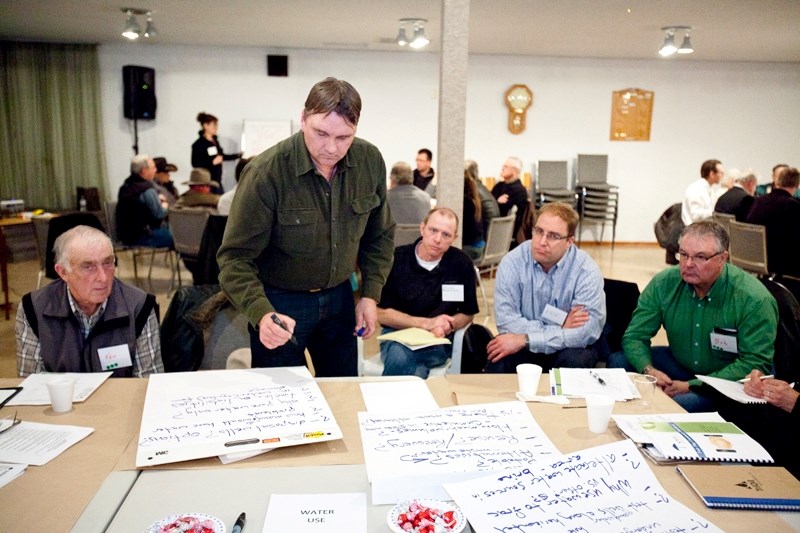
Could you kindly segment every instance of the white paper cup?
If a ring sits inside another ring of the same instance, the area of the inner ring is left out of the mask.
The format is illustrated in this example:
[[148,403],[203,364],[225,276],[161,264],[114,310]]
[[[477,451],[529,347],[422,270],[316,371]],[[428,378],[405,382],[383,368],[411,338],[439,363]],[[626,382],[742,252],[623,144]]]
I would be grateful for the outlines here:
[[640,405],[642,409],[648,409],[652,408],[657,381],[656,377],[648,375],[638,375],[634,377],[634,382],[641,397]]
[[587,412],[589,431],[596,433],[602,433],[606,432],[613,409],[615,401],[612,397],[604,395],[590,395],[586,397]]
[[68,412],[72,410],[73,397],[75,380],[67,378],[55,378],[47,383],[47,387],[49,392],[53,411],[59,413]]
[[542,367],[536,364],[524,363],[516,366],[520,392],[526,395],[533,396],[537,395],[539,382],[542,372]]

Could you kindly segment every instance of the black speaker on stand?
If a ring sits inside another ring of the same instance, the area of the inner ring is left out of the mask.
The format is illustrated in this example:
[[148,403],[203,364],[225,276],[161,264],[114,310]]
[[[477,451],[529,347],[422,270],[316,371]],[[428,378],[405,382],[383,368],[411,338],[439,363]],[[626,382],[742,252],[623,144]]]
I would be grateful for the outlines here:
[[155,120],[157,104],[155,92],[155,70],[151,68],[133,65],[127,65],[122,68],[124,92],[123,102],[124,116],[134,121],[134,143],[133,147],[134,153],[138,155],[138,120]]

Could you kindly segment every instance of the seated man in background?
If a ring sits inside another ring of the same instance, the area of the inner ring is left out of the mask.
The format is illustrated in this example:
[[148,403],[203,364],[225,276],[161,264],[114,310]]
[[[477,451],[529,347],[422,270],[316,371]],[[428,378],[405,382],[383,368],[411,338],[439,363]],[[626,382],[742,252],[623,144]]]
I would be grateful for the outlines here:
[[[422,238],[411,244],[395,248],[393,266],[383,290],[378,307],[378,320],[385,329],[391,330],[415,327],[429,331],[437,337],[452,337],[453,332],[469,324],[478,310],[474,267],[472,261],[460,250],[451,246],[457,235],[458,216],[448,208],[432,209],[420,225]],[[440,345],[414,350],[394,341],[381,341],[381,357],[384,363],[384,375],[416,375],[424,379],[428,377],[430,369],[446,362],[452,351],[452,345]]]
[[[516,157],[509,157],[504,163],[501,169],[501,175],[502,181],[496,183],[491,192],[498,202],[501,216],[507,216],[515,205],[517,207],[513,232],[512,235],[516,235],[520,228],[529,200],[529,194],[520,179],[522,170],[522,161]],[[512,248],[516,246],[516,240],[512,244]]]
[[390,172],[390,185],[386,197],[396,224],[420,224],[431,209],[431,196],[426,192],[415,186],[411,166],[404,162],[399,162],[394,164]]
[[[710,220],[703,220],[685,227],[680,236],[679,267],[667,268],[656,275],[643,291],[622,341],[623,352],[610,357],[608,367],[622,367],[656,377],[658,385],[683,408],[690,412],[715,411],[717,406],[716,396],[704,387],[695,374],[707,375],[734,381],[744,378],[752,368],[768,373],[772,365],[778,318],[776,301],[758,279],[727,262],[729,238],[724,226]],[[651,348],[651,340],[663,325],[670,346]]]
[[147,155],[141,154],[132,157],[130,165],[131,174],[119,189],[116,213],[117,230],[121,241],[128,245],[132,245],[161,248],[173,246],[173,240],[169,228],[164,226],[169,205],[165,198],[160,198],[157,190],[153,182],[156,172],[156,166],[154,160]]
[[175,205],[176,208],[197,207],[216,209],[221,195],[211,193],[213,187],[219,187],[218,182],[211,180],[211,174],[207,169],[201,168],[193,168],[190,174],[190,180],[183,184],[189,185],[189,190],[181,195]]
[[495,314],[499,334],[487,346],[488,363],[486,373],[514,373],[518,364],[531,363],[540,365],[544,371],[557,367],[585,368],[596,366],[600,356],[597,344],[606,321],[606,309],[603,277],[597,264],[586,253],[574,246],[574,236],[578,221],[578,214],[570,205],[562,202],[553,202],[542,207],[533,230],[533,237],[507,254],[500,263],[495,284]]
[[714,212],[729,214],[734,215],[736,220],[740,222],[746,222],[748,214],[755,200],[754,194],[757,184],[757,178],[754,171],[748,170],[735,178],[733,186],[718,198],[714,207]]
[[178,198],[179,194],[174,184],[171,180],[170,172],[174,172],[179,169],[176,165],[167,162],[166,158],[162,157],[155,157],[154,162],[156,166],[156,171],[153,183],[160,195],[165,198],[169,206],[174,205]]
[[234,187],[220,196],[217,206],[217,214],[225,216],[229,215],[233,199],[238,186],[239,179],[245,167],[253,157],[248,158],[241,158],[237,163],[235,170],[235,183]]
[[800,172],[796,168],[786,167],[780,173],[771,192],[765,196],[757,198],[749,212],[747,222],[766,226],[767,265],[770,272],[780,275],[788,275],[800,278],[800,260],[798,253],[800,246],[800,201],[794,197],[800,187]]
[[77,226],[58,237],[55,242],[55,268],[60,278],[47,286],[24,296],[17,313],[15,328],[18,374],[22,377],[39,372],[97,372],[113,370],[113,377],[143,376],[163,372],[156,301],[155,297],[115,279],[115,258],[111,241],[105,233],[87,226]]

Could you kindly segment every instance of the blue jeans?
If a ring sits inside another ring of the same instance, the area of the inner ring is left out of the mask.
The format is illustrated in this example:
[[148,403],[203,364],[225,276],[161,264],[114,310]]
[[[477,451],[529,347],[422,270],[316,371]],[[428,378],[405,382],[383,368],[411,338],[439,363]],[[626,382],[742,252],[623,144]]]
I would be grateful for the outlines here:
[[[669,346],[651,347],[652,366],[668,375],[672,380],[685,381],[696,379],[695,374],[684,367],[676,361]],[[696,387],[689,392],[676,395],[672,399],[688,412],[712,412],[718,409],[717,402],[712,398],[697,392]],[[612,368],[624,368],[630,372],[636,372],[635,368],[629,363],[623,352],[616,352],[609,357],[607,367]]]
[[[381,358],[384,364],[383,376],[414,375],[426,380],[430,373],[430,369],[444,364],[452,355],[452,344],[433,346],[416,350],[412,350],[397,342],[391,341],[380,342]],[[383,333],[389,333],[396,330],[392,328],[384,327]]]
[[173,239],[170,230],[167,228],[158,228],[151,231],[151,234],[144,236],[134,243],[134,245],[139,246],[158,248],[173,248]]
[[600,359],[599,340],[594,343],[584,348],[566,348],[551,354],[534,353],[525,348],[515,354],[511,354],[494,363],[488,363],[485,370],[486,373],[516,373],[517,364],[532,363],[541,366],[544,372],[548,372],[553,368],[594,368]]
[[252,358],[252,367],[306,366],[305,351],[307,347],[312,360],[316,377],[357,376],[357,342],[353,333],[355,328],[355,304],[349,280],[335,287],[317,292],[294,291],[265,287],[265,294],[277,312],[292,317],[296,322],[294,332],[298,345],[289,342],[275,349],[268,349],[260,341],[257,331],[249,324]]

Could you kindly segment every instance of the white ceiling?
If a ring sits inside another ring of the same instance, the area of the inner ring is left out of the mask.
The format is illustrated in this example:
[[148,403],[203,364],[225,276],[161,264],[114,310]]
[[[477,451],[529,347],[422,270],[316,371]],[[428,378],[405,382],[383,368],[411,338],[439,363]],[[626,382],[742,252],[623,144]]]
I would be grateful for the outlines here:
[[[655,59],[663,37],[661,26],[682,25],[694,27],[691,37],[696,53],[667,59],[674,61],[723,61],[800,62],[800,0],[472,0],[470,7],[469,49],[471,54],[503,54],[536,56]],[[427,0],[0,0],[0,39],[60,42],[116,43],[128,42],[120,35],[124,21],[120,7],[151,8],[159,35],[147,40],[141,38],[130,46],[157,44],[255,46],[274,49],[311,48],[399,51],[394,41],[400,17],[418,17],[430,20],[425,31],[433,43],[423,51],[439,51],[441,3]],[[401,53],[418,53],[404,48]]]

